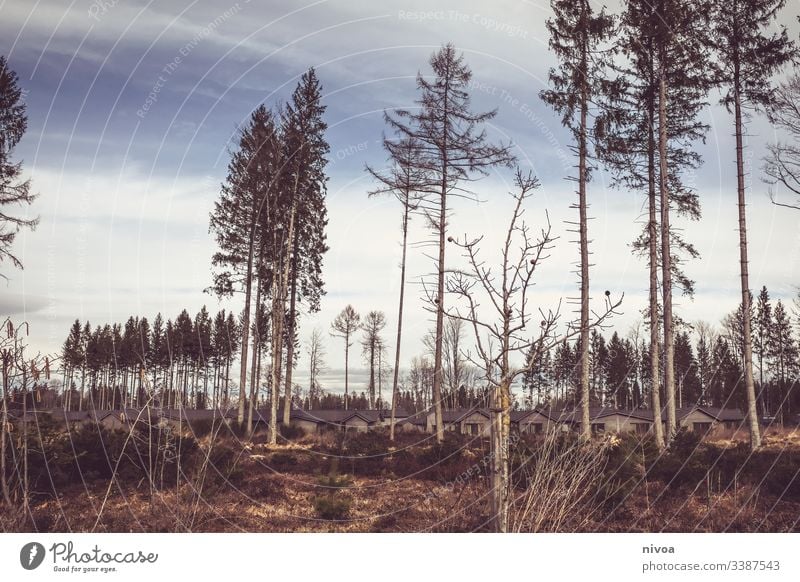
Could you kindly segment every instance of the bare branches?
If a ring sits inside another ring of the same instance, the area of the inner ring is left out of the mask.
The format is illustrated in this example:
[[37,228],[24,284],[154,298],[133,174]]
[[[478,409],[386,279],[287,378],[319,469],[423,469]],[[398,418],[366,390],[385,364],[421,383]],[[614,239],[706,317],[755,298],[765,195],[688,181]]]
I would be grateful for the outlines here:
[[777,128],[785,130],[790,138],[787,142],[778,141],[767,146],[769,153],[764,162],[763,170],[766,175],[764,181],[772,186],[781,186],[798,198],[798,202],[794,204],[777,201],[777,193],[770,187],[769,194],[771,202],[777,206],[800,210],[800,148],[796,144],[800,138],[800,74],[795,74],[775,91],[769,114],[770,119]]
[[[530,351],[543,352],[562,342],[571,340],[580,333],[579,327],[570,322],[562,332],[557,332],[561,322],[561,301],[555,308],[532,310],[530,294],[537,269],[548,257],[557,237],[553,236],[549,216],[546,211],[543,218],[545,224],[536,232],[525,222],[525,203],[539,187],[539,180],[534,176],[517,170],[515,178],[514,206],[500,251],[501,261],[498,266],[491,265],[480,255],[484,236],[455,238],[450,236],[448,241],[461,250],[468,266],[463,269],[449,272],[446,291],[455,297],[455,306],[446,309],[446,316],[466,322],[474,330],[476,357],[466,356],[484,372],[491,385],[499,385],[511,381],[528,370],[529,364],[514,365],[511,360],[517,355]],[[617,313],[623,298],[611,300],[610,292],[606,292],[602,310],[592,310],[591,328],[604,327],[612,316]],[[538,328],[530,324],[535,314],[539,320]]]

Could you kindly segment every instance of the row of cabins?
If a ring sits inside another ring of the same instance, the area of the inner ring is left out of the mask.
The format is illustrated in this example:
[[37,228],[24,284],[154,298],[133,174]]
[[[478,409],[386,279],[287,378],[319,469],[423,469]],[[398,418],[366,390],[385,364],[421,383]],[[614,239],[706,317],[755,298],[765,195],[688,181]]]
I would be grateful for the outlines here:
[[[47,413],[56,421],[72,429],[77,429],[86,424],[95,424],[111,430],[126,430],[135,422],[168,425],[178,429],[195,428],[201,423],[225,422],[229,424],[237,419],[237,410],[209,410],[144,408],[107,411],[65,411],[60,409],[19,412],[10,411],[12,424],[33,421],[38,414]],[[318,433],[331,430],[363,432],[389,426],[391,414],[389,410],[306,410],[294,409],[291,414],[291,424],[307,433]],[[511,412],[512,429],[524,434],[539,434],[548,430],[579,431],[581,427],[581,411],[576,409],[537,409]],[[652,430],[654,419],[652,411],[644,409],[632,410],[596,407],[589,409],[593,434],[599,434],[608,432],[646,434]],[[676,414],[679,426],[704,434],[719,428],[736,429],[745,425],[745,415],[737,409],[696,406],[677,409]],[[443,410],[443,423],[446,431],[488,438],[490,430],[490,411],[485,408],[474,407],[467,409]],[[435,433],[436,423],[433,409],[411,414],[403,410],[397,410],[395,415],[397,431]],[[255,411],[253,422],[255,430],[264,430],[270,423],[270,411]],[[666,423],[666,415],[662,414],[661,422]]]
[[[512,429],[524,434],[539,434],[549,430],[574,431],[581,431],[581,411],[577,409],[555,409],[538,408],[531,410],[516,410],[511,412]],[[591,407],[589,414],[593,434],[630,432],[643,435],[652,431],[654,422],[653,410],[644,409],[628,410],[600,407]],[[745,416],[739,409],[718,408],[699,406],[676,409],[676,416],[679,427],[704,434],[719,428],[736,429],[744,426]],[[488,409],[482,408],[443,411],[443,422],[446,430],[476,436],[488,437],[490,428],[490,414]],[[431,433],[436,431],[435,416],[431,410],[420,417],[407,419],[408,422],[417,424],[421,430]],[[662,413],[661,423],[666,426],[666,413]]]

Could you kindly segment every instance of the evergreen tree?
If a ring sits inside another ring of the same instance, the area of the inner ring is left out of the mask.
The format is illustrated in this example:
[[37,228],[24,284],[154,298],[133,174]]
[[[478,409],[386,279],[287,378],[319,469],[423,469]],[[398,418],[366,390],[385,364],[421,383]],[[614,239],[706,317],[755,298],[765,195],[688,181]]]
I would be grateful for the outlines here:
[[775,409],[781,411],[783,417],[791,413],[792,387],[797,383],[798,363],[798,347],[792,333],[792,326],[790,318],[781,300],[776,302],[768,348],[768,353],[773,365],[773,372],[775,383]]
[[712,375],[709,389],[711,405],[718,407],[740,407],[746,403],[746,397],[740,388],[742,384],[742,369],[737,358],[733,352],[727,339],[721,336],[717,338],[712,353]]
[[274,339],[283,337],[285,323],[287,337],[285,396],[282,422],[288,425],[290,419],[292,380],[297,319],[297,301],[304,301],[310,313],[319,311],[320,299],[324,291],[324,283],[321,276],[323,256],[328,249],[325,230],[328,222],[325,200],[327,178],[324,171],[329,147],[324,135],[328,125],[323,119],[326,108],[322,103],[322,87],[312,67],[301,78],[282,114],[281,126],[285,164],[282,188],[288,213],[287,227],[284,240],[277,246],[283,254],[283,273],[278,273],[276,292],[279,303],[272,307],[273,342],[273,387],[280,383],[280,353],[282,345]]
[[562,115],[562,124],[571,131],[578,160],[578,175],[572,178],[578,183],[578,198],[576,206],[578,210],[580,303],[579,340],[580,391],[582,436],[587,440],[592,436],[589,412],[590,397],[589,282],[589,256],[587,186],[589,179],[590,142],[593,137],[590,130],[590,108],[602,82],[603,44],[614,32],[613,20],[602,10],[595,15],[588,0],[551,0],[551,7],[556,16],[546,22],[550,36],[549,46],[559,60],[558,68],[549,71],[550,89],[539,93],[543,100]]
[[[674,390],[672,288],[677,285],[686,294],[693,294],[693,282],[684,274],[681,257],[697,258],[698,252],[670,223],[670,211],[674,209],[679,216],[697,219],[700,213],[697,195],[684,181],[682,173],[699,167],[700,157],[690,146],[691,142],[703,138],[707,127],[698,121],[698,113],[704,104],[703,97],[706,88],[700,31],[704,17],[699,3],[684,1],[627,0],[621,19],[621,33],[618,38],[618,50],[626,58],[614,63],[618,78],[603,87],[604,110],[598,121],[598,154],[613,171],[615,187],[646,192],[648,204],[648,219],[641,234],[633,243],[634,249],[648,258],[650,291],[647,318],[650,328],[650,344],[659,344],[659,319],[664,318],[665,359],[669,365],[661,366],[659,350],[650,350],[649,375],[657,379],[663,367],[665,374],[665,387],[669,424],[674,427]],[[653,409],[662,409],[660,384],[655,381],[651,394]],[[655,425],[655,436],[658,446],[664,445],[661,425]],[[661,291],[663,303],[659,304],[659,266],[661,270]]]
[[247,377],[247,361],[250,337],[253,282],[263,284],[266,268],[257,260],[266,255],[275,256],[274,247],[267,247],[270,242],[274,243],[276,226],[282,223],[275,215],[282,206],[278,196],[282,156],[280,136],[271,112],[261,104],[252,114],[249,122],[239,133],[239,149],[234,152],[228,166],[228,174],[210,218],[210,231],[214,233],[219,250],[213,256],[212,265],[217,269],[211,289],[219,296],[230,296],[236,291],[244,293],[244,306],[242,314],[238,422],[244,423]]
[[463,183],[473,180],[476,175],[485,175],[492,167],[510,164],[513,160],[509,145],[494,145],[488,142],[484,125],[494,117],[497,112],[473,113],[470,109],[470,98],[467,90],[472,74],[462,56],[457,54],[453,45],[448,44],[432,55],[429,62],[434,78],[429,80],[419,72],[417,76],[417,87],[420,93],[416,110],[397,110],[394,115],[387,115],[387,121],[402,139],[409,139],[415,141],[420,166],[427,174],[431,184],[436,184],[423,193],[432,199],[426,215],[438,241],[438,255],[436,259],[437,284],[434,292],[426,291],[436,317],[433,396],[437,440],[441,442],[444,437],[442,414],[443,358],[445,271],[445,248],[447,237],[448,202],[453,196],[464,196],[468,192]]
[[686,331],[676,333],[675,344],[675,366],[678,400],[678,407],[697,404],[701,393],[700,380],[698,374],[698,366],[689,335]]
[[34,229],[40,219],[13,216],[9,212],[11,208],[30,206],[38,196],[30,191],[30,180],[22,180],[22,162],[11,162],[13,151],[27,129],[26,105],[23,99],[21,88],[17,84],[17,75],[9,66],[5,57],[0,55],[0,264],[7,261],[14,267],[22,269],[23,265],[19,258],[11,250],[16,236],[21,228]]
[[[737,176],[739,245],[742,304],[744,313],[750,313],[750,298],[747,243],[745,173],[743,135],[745,111],[770,106],[775,91],[769,79],[793,58],[795,44],[789,40],[786,28],[782,25],[777,33],[771,33],[767,30],[785,4],[785,0],[717,0],[714,4],[714,14],[711,41],[717,57],[716,78],[723,92],[722,102],[734,116],[734,126]],[[744,374],[751,448],[755,450],[762,444],[757,413],[752,360],[751,322],[749,318],[743,318]]]
[[419,192],[430,190],[433,185],[429,183],[423,161],[418,158],[418,146],[414,140],[400,138],[393,140],[383,137],[383,147],[387,151],[391,166],[388,171],[380,172],[367,166],[367,170],[379,183],[379,187],[369,193],[369,197],[388,194],[393,196],[402,204],[401,233],[402,233],[400,275],[400,284],[398,304],[398,317],[392,392],[392,400],[390,424],[390,441],[394,439],[400,360],[405,287],[407,247],[409,223],[412,215],[420,206]]
[[770,410],[768,389],[765,384],[764,375],[765,361],[772,329],[772,308],[768,291],[765,285],[763,286],[758,296],[755,308],[755,315],[753,319],[753,345],[758,364],[759,374],[759,380],[758,399],[760,403],[760,407],[764,414],[768,416]]
[[608,363],[604,371],[608,394],[615,407],[622,406],[626,408],[635,407],[636,398],[632,392],[632,381],[636,364],[632,357],[630,346],[623,341],[615,330],[608,344]]

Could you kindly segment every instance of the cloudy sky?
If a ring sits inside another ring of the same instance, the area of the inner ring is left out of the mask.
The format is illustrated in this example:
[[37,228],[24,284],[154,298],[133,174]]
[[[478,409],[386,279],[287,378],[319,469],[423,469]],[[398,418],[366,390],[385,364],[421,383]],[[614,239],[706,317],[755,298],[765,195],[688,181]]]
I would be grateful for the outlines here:
[[[173,317],[184,307],[195,313],[204,303],[211,310],[234,307],[202,292],[210,282],[209,260],[214,248],[207,217],[223,181],[235,131],[258,104],[276,105],[287,98],[302,72],[314,65],[323,84],[331,149],[329,168],[329,252],[324,263],[327,292],[320,314],[302,319],[304,339],[315,325],[326,331],[334,315],[349,302],[361,312],[379,308],[388,314],[387,337],[393,337],[399,279],[399,207],[394,201],[366,199],[371,184],[363,169],[365,163],[382,164],[383,110],[414,105],[416,72],[428,73],[427,57],[443,43],[454,42],[473,69],[474,109],[500,109],[489,129],[492,139],[513,140],[520,163],[541,177],[542,187],[526,211],[530,225],[543,225],[547,209],[559,242],[538,275],[533,302],[547,309],[576,294],[575,245],[564,221],[574,218],[568,139],[557,118],[537,97],[555,60],[547,47],[545,21],[551,13],[546,1],[389,1],[356,3],[342,0],[248,2],[96,0],[0,2],[0,50],[18,73],[28,107],[29,129],[16,152],[40,197],[30,212],[42,216],[36,232],[20,234],[16,246],[26,270],[3,273],[10,278],[0,293],[0,313],[31,322],[31,345],[45,353],[58,350],[74,318],[101,324],[137,315]],[[702,221],[680,224],[703,256],[685,267],[698,284],[694,300],[681,298],[676,310],[684,319],[717,322],[738,303],[738,246],[731,118],[723,109],[711,105],[702,116],[711,128],[701,150],[706,163],[693,179],[702,200]],[[599,302],[605,289],[624,296],[623,313],[614,324],[623,333],[636,323],[645,304],[647,281],[646,263],[631,254],[629,244],[641,227],[644,199],[638,194],[608,188],[607,178],[599,171],[591,185],[592,286]],[[751,286],[767,285],[774,296],[791,298],[800,282],[800,213],[772,206],[759,176],[766,144],[777,136],[761,118],[751,122],[748,143]],[[475,184],[483,203],[455,203],[451,233],[486,236],[486,255],[491,257],[508,217],[510,171],[503,169]],[[420,301],[420,280],[433,266],[419,245],[411,251],[404,354],[419,354],[430,323]],[[791,1],[783,19],[796,37],[800,3]],[[341,367],[341,341],[329,339],[329,366]],[[427,240],[423,222],[418,220],[411,235],[415,243]]]

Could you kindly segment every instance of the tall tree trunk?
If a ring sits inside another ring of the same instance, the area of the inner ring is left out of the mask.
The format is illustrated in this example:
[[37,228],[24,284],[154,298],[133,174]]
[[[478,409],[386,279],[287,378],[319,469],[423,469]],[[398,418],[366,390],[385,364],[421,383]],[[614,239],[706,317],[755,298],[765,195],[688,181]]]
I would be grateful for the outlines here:
[[254,253],[256,218],[256,213],[254,207],[252,214],[250,227],[248,253],[245,278],[245,300],[242,318],[242,329],[241,360],[239,395],[237,421],[240,427],[243,426],[245,418],[245,407],[247,372],[247,364],[250,324],[250,314],[252,283],[252,272]]
[[[272,414],[270,421],[269,444],[277,444],[277,410],[280,393],[283,337],[287,288],[292,256],[294,251],[293,246],[297,207],[294,201],[290,213],[289,227],[286,239],[287,245],[285,257],[285,264],[277,277],[278,283],[273,303],[273,319],[274,323],[273,336],[273,358],[271,374],[273,398],[272,407]],[[295,184],[295,193],[297,190],[297,178]]]
[[8,484],[6,470],[6,446],[8,423],[7,399],[8,395],[8,367],[10,364],[6,355],[3,353],[3,363],[2,378],[3,382],[2,407],[2,418],[0,428],[0,486],[2,489],[3,498],[7,508],[5,512],[9,512],[12,506]]
[[[588,65],[586,38],[582,50],[582,69],[579,141],[578,147],[579,151],[578,201],[579,215],[580,278],[580,371],[581,415],[581,432],[583,440],[590,440],[591,434],[589,376],[589,265],[587,213],[587,129],[588,107],[588,90],[586,77]],[[586,20],[587,0],[582,0],[582,20]],[[586,26],[582,24],[582,29],[586,30]]]
[[658,284],[658,236],[655,169],[655,106],[654,99],[651,93],[648,102],[648,197],[649,217],[648,226],[649,276],[650,357],[651,396],[654,419],[653,430],[656,444],[659,449],[663,449],[665,444],[662,419],[662,408],[660,394],[659,337]]
[[409,214],[409,204],[408,197],[410,193],[406,191],[405,195],[403,220],[402,224],[403,236],[402,245],[401,268],[398,310],[398,318],[392,392],[390,423],[390,441],[394,441],[398,393],[399,370],[400,364],[404,293],[406,266],[407,241]]
[[[439,248],[437,268],[436,323],[434,358],[434,372],[433,385],[434,415],[436,427],[435,431],[437,442],[444,442],[444,432],[441,395],[443,380],[443,345],[444,311],[445,269],[445,245],[446,237],[445,233],[446,221],[446,208],[447,174],[445,169],[442,180],[439,223]],[[445,168],[447,164],[445,160]]]
[[348,410],[349,384],[349,349],[350,345],[349,340],[349,333],[345,338],[345,384],[344,405],[344,409]]
[[376,338],[370,338],[370,367],[369,390],[369,402],[370,408],[375,408],[375,364]]
[[[271,410],[269,422],[269,444],[277,444],[277,422],[280,393],[282,350],[283,339],[282,336],[283,310],[284,306],[280,300],[280,283],[276,282],[273,292],[272,309],[272,358],[270,374],[271,390]],[[276,279],[281,278],[278,275]]]
[[663,313],[664,353],[664,388],[666,396],[667,422],[667,441],[671,441],[677,429],[675,402],[674,349],[674,335],[672,309],[672,291],[670,229],[670,200],[667,179],[668,174],[667,151],[666,84],[664,66],[662,62],[659,77],[659,186],[661,206],[662,291]]
[[739,229],[740,264],[743,330],[744,371],[750,433],[750,442],[751,450],[755,450],[761,447],[761,438],[757,412],[753,372],[751,324],[750,315],[751,307],[750,303],[747,240],[744,171],[742,134],[743,130],[741,106],[739,67],[737,62],[735,71],[734,92],[736,155]]
[[[257,358],[261,345],[261,330],[259,324],[260,323],[258,315],[261,303],[261,294],[262,286],[260,280],[257,284],[255,307],[256,316],[255,319],[256,324],[253,339],[253,349],[251,367],[251,382],[248,401],[247,428],[247,435],[252,437],[253,429],[253,420],[255,408],[255,399],[257,392],[257,385],[258,381],[257,370]],[[259,267],[261,262],[259,258]]]
[[[283,424],[289,425],[291,418],[291,410],[292,384],[294,357],[294,341],[296,326],[297,269],[296,254],[293,253],[292,262],[289,316],[288,328],[287,333],[289,340],[287,345],[286,362],[285,387],[285,400],[283,412]],[[296,248],[298,235],[295,233],[294,247]]]
[[491,433],[491,473],[490,510],[494,532],[503,533],[508,532],[508,521],[510,505],[509,492],[509,456],[510,434],[510,412],[511,404],[509,383],[504,377],[499,385],[493,388],[490,429]]

